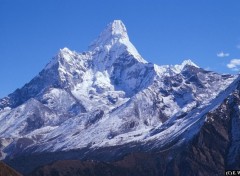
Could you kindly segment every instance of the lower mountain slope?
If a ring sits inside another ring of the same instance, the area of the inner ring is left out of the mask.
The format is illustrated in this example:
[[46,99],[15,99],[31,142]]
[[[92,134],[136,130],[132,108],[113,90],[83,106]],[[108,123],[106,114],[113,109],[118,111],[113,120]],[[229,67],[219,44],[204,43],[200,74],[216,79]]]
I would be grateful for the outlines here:
[[29,175],[45,176],[53,174],[53,173],[61,175],[83,175],[87,176],[102,175],[111,176],[109,175],[124,176],[126,175],[153,176],[157,175],[162,176],[170,176],[174,175],[185,176],[195,175],[200,176],[213,175],[220,176],[225,174],[225,170],[230,169],[240,169],[240,147],[239,143],[240,137],[239,133],[240,115],[240,83],[238,87],[227,97],[223,101],[218,107],[204,115],[205,120],[203,125],[197,134],[187,143],[177,146],[169,145],[167,149],[154,149],[156,150],[146,152],[142,151],[127,154],[117,161],[102,162],[98,161],[80,161],[72,160],[58,161],[49,165],[43,166],[34,171]]

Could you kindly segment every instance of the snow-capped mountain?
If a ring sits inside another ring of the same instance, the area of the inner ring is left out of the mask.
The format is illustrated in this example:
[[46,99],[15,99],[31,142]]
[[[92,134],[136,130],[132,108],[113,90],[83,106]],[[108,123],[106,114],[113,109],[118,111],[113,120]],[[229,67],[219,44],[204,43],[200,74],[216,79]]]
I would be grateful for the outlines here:
[[239,80],[237,76],[219,74],[204,70],[188,59],[179,65],[172,65],[160,66],[148,62],[144,60],[130,41],[124,24],[119,20],[115,20],[107,26],[99,36],[89,47],[88,51],[80,53],[64,48],[53,58],[39,74],[28,83],[8,96],[0,100],[0,141],[2,159],[8,160],[36,153],[63,152],[84,149],[92,150],[114,146],[127,146],[135,142],[141,147],[145,143],[149,148],[145,150],[164,148],[175,141],[180,144],[192,139],[200,130],[206,119],[206,114],[216,109],[237,86]]

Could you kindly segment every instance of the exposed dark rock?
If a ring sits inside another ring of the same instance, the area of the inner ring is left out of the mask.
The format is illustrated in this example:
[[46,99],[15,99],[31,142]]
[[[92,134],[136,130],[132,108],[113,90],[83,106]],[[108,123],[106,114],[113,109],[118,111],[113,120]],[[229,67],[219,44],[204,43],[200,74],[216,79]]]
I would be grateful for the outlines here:
[[17,172],[13,169],[4,163],[0,161],[0,176],[21,176],[21,174]]

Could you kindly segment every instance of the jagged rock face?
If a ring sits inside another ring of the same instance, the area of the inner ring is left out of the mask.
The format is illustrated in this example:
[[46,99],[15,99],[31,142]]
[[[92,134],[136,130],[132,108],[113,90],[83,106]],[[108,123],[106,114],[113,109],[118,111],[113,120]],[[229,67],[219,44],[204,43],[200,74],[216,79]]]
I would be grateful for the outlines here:
[[227,159],[226,157],[228,152],[228,148],[230,144],[230,135],[228,132],[228,127],[230,127],[231,115],[231,105],[222,104],[220,108],[213,112],[208,114],[206,118],[206,121],[199,133],[195,136],[191,142],[184,148],[182,152],[175,157],[169,164],[167,168],[167,172],[170,176],[172,174],[187,175],[224,175],[226,167]]
[[166,171],[167,175],[197,175],[201,176],[208,175],[224,175],[227,169],[240,169],[239,158],[240,158],[239,151],[239,120],[240,90],[239,84],[236,90],[233,91],[222,103],[216,110],[209,112],[206,116],[205,122],[198,134],[187,144],[181,148],[179,153],[171,160],[167,166],[167,170]]
[[[224,99],[236,89],[239,77],[231,75],[223,75],[203,70],[189,60],[185,61],[180,65],[170,66],[159,66],[148,62],[143,59],[129,40],[126,28],[121,21],[116,20],[109,24],[106,28],[90,46],[88,51],[80,53],[65,48],[60,51],[33,80],[0,101],[0,123],[4,124],[0,129],[0,140],[1,158],[8,161],[12,159],[37,153],[58,152],[69,152],[88,148],[91,152],[97,149],[119,146],[123,146],[127,148],[133,144],[140,145],[144,151],[166,148],[174,143],[178,145],[189,142],[198,133],[204,124],[205,115],[221,104]],[[232,154],[238,150],[239,133],[235,131],[232,140],[234,144],[231,149]],[[237,158],[228,157],[234,163]],[[232,126],[238,124],[237,119]],[[113,160],[114,156],[109,157]]]

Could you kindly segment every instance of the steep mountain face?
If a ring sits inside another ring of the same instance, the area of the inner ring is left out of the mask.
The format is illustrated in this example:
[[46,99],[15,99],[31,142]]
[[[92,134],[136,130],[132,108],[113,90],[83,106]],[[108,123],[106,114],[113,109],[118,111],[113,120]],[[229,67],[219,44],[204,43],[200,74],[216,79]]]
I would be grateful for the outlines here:
[[[107,154],[110,161],[117,158],[114,154],[115,148],[121,149],[118,158],[130,152],[141,150],[146,152],[174,147],[187,143],[200,134],[205,125],[208,113],[213,111],[237,88],[239,77],[230,75],[223,75],[203,70],[188,59],[181,64],[173,66],[159,66],[145,61],[140,55],[130,41],[124,24],[118,19],[109,24],[106,28],[90,46],[88,51],[80,53],[65,48],[61,50],[39,74],[28,83],[8,96],[0,100],[0,123],[5,125],[0,126],[0,145],[1,151],[0,156],[8,162],[16,163],[21,157],[31,161],[35,154],[43,156],[41,160],[29,169],[18,168],[25,172],[29,172],[40,164],[48,163],[57,159],[72,159],[70,153],[77,150],[83,155],[74,159],[83,159],[100,158],[98,151]],[[238,146],[239,135],[236,129],[231,140],[231,153],[229,157],[233,164],[237,162],[236,153]],[[237,119],[231,126],[237,129]],[[48,158],[51,154],[58,155],[59,157]],[[112,149],[112,155],[108,149]]]

